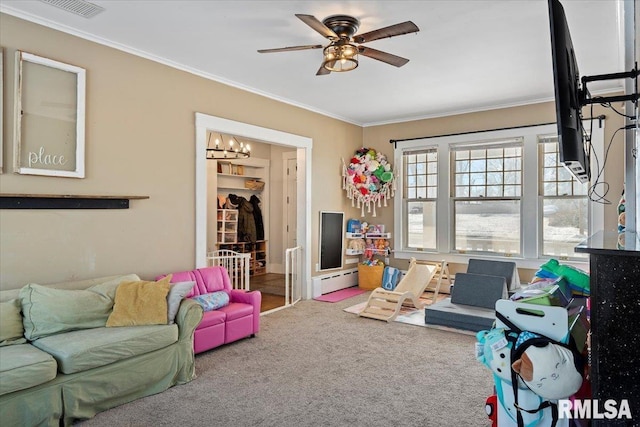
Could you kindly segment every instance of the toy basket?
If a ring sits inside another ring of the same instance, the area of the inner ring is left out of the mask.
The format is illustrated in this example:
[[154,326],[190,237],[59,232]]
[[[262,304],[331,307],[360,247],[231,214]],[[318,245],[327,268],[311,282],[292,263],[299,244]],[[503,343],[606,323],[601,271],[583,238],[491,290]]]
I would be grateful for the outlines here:
[[371,266],[360,264],[358,266],[358,284],[359,288],[364,289],[371,290],[382,286],[382,281],[384,270],[384,265],[379,265]]
[[245,181],[245,188],[252,190],[263,190],[264,186],[265,186],[265,182],[252,179],[249,179]]

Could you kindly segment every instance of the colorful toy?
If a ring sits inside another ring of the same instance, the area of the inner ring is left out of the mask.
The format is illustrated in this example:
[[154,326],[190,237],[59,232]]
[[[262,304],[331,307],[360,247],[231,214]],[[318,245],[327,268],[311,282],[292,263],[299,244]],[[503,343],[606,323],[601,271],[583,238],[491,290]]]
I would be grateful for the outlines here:
[[361,233],[361,223],[359,220],[355,219],[349,219],[347,222],[347,232],[352,233]]
[[354,156],[350,160],[348,168],[343,160],[343,188],[347,193],[347,197],[352,200],[353,207],[357,201],[357,207],[361,207],[361,216],[365,215],[365,204],[367,207],[367,212],[370,213],[373,205],[373,211],[372,216],[376,217],[376,204],[381,208],[383,201],[386,208],[388,199],[393,197],[395,192],[395,183],[392,168],[385,155],[372,149],[363,147],[356,151]]
[[572,266],[560,264],[556,259],[551,259],[541,266],[542,273],[549,273],[557,277],[562,276],[568,283],[573,293],[582,296],[590,296],[590,285],[589,274]]
[[493,394],[487,398],[485,405],[485,411],[488,417],[491,422],[491,427],[498,427],[498,423],[497,414],[498,410],[497,405],[498,401],[497,400],[497,395]]

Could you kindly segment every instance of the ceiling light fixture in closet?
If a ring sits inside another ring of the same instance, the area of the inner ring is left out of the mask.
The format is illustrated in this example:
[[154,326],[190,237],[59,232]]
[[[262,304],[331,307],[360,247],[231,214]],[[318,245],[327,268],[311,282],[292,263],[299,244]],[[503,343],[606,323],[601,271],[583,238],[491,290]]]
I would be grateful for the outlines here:
[[228,140],[226,144],[222,135],[218,133],[219,137],[215,139],[213,146],[212,147],[211,140],[212,135],[210,132],[206,150],[207,152],[206,159],[235,159],[250,158],[250,145],[239,141],[232,135]]

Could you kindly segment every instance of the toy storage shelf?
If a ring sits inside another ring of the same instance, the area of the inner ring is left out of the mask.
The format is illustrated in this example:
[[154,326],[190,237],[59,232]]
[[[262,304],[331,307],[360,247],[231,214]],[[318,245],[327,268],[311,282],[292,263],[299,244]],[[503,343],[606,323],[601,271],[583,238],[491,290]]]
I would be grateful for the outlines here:
[[[358,264],[358,286],[362,289],[366,289],[370,290],[381,286],[384,267],[383,265],[369,266]],[[345,232],[345,238],[349,240],[361,239],[382,240],[387,240],[391,239],[391,233],[363,233]],[[348,248],[344,251],[347,256],[361,256],[368,252],[375,256],[389,257],[390,253],[390,249],[367,248],[364,250]]]
[[250,267],[249,274],[254,276],[267,274],[267,240],[260,240],[262,241],[250,242],[220,243],[218,243],[218,249],[222,250],[223,249],[235,251],[241,253],[248,253],[251,255],[250,262]]

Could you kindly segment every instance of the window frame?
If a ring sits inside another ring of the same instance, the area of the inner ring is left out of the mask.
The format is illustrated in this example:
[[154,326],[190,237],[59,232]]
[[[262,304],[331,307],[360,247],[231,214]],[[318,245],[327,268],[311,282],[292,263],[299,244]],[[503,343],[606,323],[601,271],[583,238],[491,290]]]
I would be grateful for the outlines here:
[[[404,198],[404,176],[400,176],[397,182],[397,195],[394,201],[394,223],[395,237],[393,241],[394,256],[398,259],[409,259],[413,257],[420,259],[436,261],[443,260],[460,263],[467,263],[470,258],[479,257],[501,260],[516,261],[521,268],[537,268],[550,257],[541,255],[541,246],[542,202],[538,195],[539,176],[538,147],[538,137],[542,135],[557,134],[557,124],[551,123],[542,125],[536,125],[431,137],[398,142],[394,151],[394,163],[401,166],[404,152],[432,148],[436,148],[438,155],[437,165],[438,173],[436,212],[436,235],[437,251],[421,250],[411,250],[406,247],[406,240]],[[477,144],[492,140],[500,140],[523,137],[522,154],[522,168],[521,225],[522,254],[508,257],[486,253],[460,254],[453,250],[453,226],[454,204],[451,194],[452,176],[450,167],[451,161],[451,146]],[[592,130],[592,152],[591,161],[592,181],[597,174],[595,158],[603,160],[604,130],[606,119],[600,122],[594,121]],[[589,206],[590,233],[603,228],[604,222],[604,208],[601,204],[591,202]],[[585,268],[587,261],[570,259],[568,263]],[[584,127],[590,128],[587,122]]]
[[[435,203],[437,208],[438,194],[439,189],[437,183],[435,188],[436,194],[435,198],[429,196],[429,192],[430,186],[428,182],[428,176],[431,175],[428,170],[429,160],[427,159],[425,163],[426,168],[425,179],[425,198],[412,198],[405,194],[407,189],[403,184],[403,186],[400,198],[402,199],[402,216],[409,215],[409,210],[408,205],[412,202],[431,202]],[[428,153],[435,153],[436,159],[436,181],[439,180],[439,154],[437,147],[428,146],[417,150],[404,150],[401,157],[401,167],[404,185],[404,177],[407,176],[407,166],[404,161],[406,155],[411,155],[425,154],[428,158]],[[432,248],[413,248],[408,246],[409,235],[409,231],[408,227],[403,227],[403,241],[409,250],[422,252],[423,251],[432,251]],[[437,221],[437,211],[436,213],[436,223]]]

